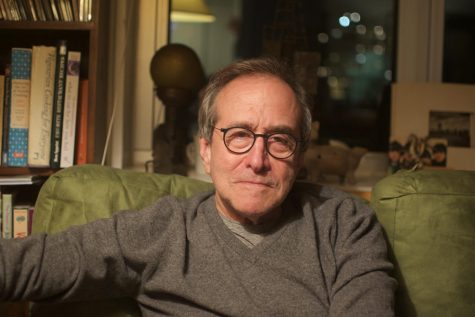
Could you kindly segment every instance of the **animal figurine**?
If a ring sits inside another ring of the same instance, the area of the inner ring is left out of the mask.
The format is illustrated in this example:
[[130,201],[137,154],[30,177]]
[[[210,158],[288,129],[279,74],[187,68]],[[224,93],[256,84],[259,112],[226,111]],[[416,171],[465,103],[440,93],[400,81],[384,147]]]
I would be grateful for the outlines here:
[[367,149],[362,147],[355,147],[351,148],[344,143],[337,141],[332,141],[327,145],[320,145],[315,142],[318,137],[318,122],[314,122],[312,125],[312,130],[310,140],[310,144],[304,158],[304,164],[308,180],[315,182],[319,182],[325,179],[324,175],[338,175],[341,184],[347,183],[352,184],[356,184],[355,172],[359,165],[361,158],[367,153]]
[[307,178],[314,182],[318,182],[324,180],[324,175],[338,175],[341,184],[347,183],[352,184],[356,184],[355,172],[363,155],[367,153],[367,149],[362,147],[346,148],[333,145],[320,145],[312,144],[309,147],[305,156],[304,162],[307,172]]

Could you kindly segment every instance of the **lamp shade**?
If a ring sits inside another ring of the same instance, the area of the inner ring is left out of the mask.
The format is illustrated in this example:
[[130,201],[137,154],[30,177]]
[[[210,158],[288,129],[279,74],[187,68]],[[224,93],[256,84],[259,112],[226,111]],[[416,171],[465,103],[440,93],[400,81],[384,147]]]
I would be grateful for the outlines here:
[[172,0],[172,4],[171,19],[174,22],[212,22],[216,19],[210,12],[208,7],[204,1],[205,0]]

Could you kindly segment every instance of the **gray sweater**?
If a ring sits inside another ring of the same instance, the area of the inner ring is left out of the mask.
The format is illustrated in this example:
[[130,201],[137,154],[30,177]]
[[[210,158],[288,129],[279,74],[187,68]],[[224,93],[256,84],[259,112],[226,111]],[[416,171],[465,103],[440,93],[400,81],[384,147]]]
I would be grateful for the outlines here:
[[386,248],[381,229],[372,211],[363,202],[324,187],[319,196],[303,193],[291,193],[285,202],[282,222],[254,248],[247,247],[228,229],[217,212],[213,193],[202,194],[188,200],[166,197],[142,211],[123,211],[111,218],[72,228],[57,235],[36,234],[26,239],[0,242],[0,299],[7,300],[79,300],[130,296],[136,299],[144,316],[174,315],[181,316],[393,316],[393,297],[395,282],[387,273],[393,268],[386,258]]

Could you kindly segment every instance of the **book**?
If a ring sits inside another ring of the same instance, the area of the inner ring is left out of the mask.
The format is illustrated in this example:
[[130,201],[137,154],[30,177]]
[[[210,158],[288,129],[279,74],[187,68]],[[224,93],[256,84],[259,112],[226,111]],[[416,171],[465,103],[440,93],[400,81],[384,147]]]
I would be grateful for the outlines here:
[[46,21],[54,21],[55,19],[49,0],[41,0],[42,6],[44,10],[46,18]]
[[63,115],[64,99],[66,75],[67,49],[67,45],[66,41],[60,41],[57,47],[56,69],[55,80],[55,90],[53,104],[52,138],[51,141],[50,167],[55,168],[59,168],[60,166],[61,142],[62,130],[62,119]]
[[65,90],[65,97],[63,115],[62,135],[61,144],[60,167],[64,168],[72,166],[74,163],[75,139],[76,129],[77,107],[78,99],[79,77],[81,53],[77,51],[68,51],[66,83]]
[[45,11],[41,0],[34,0],[34,5],[38,18],[38,20],[43,21],[47,21],[47,19]]
[[61,21],[60,14],[59,16],[59,12],[56,2],[55,4],[55,0],[50,0],[49,3],[52,13],[53,17],[53,21]]
[[85,164],[89,161],[87,160],[88,152],[88,110],[89,82],[86,78],[80,81],[79,87],[78,108],[77,130],[76,141],[76,151],[75,160],[77,165]]
[[51,140],[52,115],[55,77],[56,59],[56,47],[52,46],[33,46],[32,51],[31,86],[30,111],[28,144],[28,165],[38,167],[48,167],[50,164]]
[[[0,75],[0,149],[2,148],[2,144],[3,126],[3,117],[4,101],[5,95],[4,91],[5,87],[5,75]],[[1,161],[1,156],[0,159]]]
[[9,20],[9,18],[6,10],[4,6],[4,4],[2,0],[0,0],[0,20]]
[[29,225],[30,220],[29,219],[30,215],[29,206],[17,205],[19,206],[13,206],[12,211],[12,222],[13,238],[26,238],[29,234]]
[[1,154],[2,165],[6,166],[8,157],[8,137],[10,117],[10,108],[11,100],[10,96],[11,92],[11,65],[7,64],[5,68],[5,85],[4,92],[3,115],[2,139],[2,143]]
[[80,21],[79,14],[79,0],[70,0],[71,4],[72,11],[73,15],[73,21]]
[[0,186],[9,185],[30,185],[35,184],[41,181],[41,176],[37,175],[29,174],[23,174],[21,175],[12,175],[8,176],[6,175],[0,176]]
[[12,225],[13,225],[12,218],[12,194],[7,193],[3,193],[1,198],[2,202],[2,238],[7,239],[9,239],[13,237]]
[[10,117],[8,141],[8,155],[7,162],[8,166],[26,166],[28,162],[27,158],[28,146],[28,136],[29,116],[31,65],[32,49],[28,48],[12,48],[11,57],[11,86]]

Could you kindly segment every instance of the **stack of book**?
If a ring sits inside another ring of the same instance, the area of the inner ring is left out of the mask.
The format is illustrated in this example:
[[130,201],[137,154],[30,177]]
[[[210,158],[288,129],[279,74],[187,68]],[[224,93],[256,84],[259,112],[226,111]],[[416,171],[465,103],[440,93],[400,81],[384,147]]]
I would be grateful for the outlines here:
[[65,21],[69,22],[74,21],[87,22],[92,20],[92,4],[93,0],[0,0],[0,20],[21,21]]
[[1,224],[0,228],[1,234],[1,238],[7,239],[16,238],[24,238],[31,234],[32,222],[34,211],[34,207],[30,205],[23,205],[15,204],[14,199],[14,195],[10,193],[2,193],[0,196],[0,211],[1,215],[0,220]]
[[39,167],[64,168],[72,165],[85,163],[87,143],[87,89],[88,85],[87,80],[79,80],[81,52],[68,50],[67,41],[60,41],[57,46],[34,46],[30,48],[11,48],[11,61],[5,68],[3,74],[0,69],[0,113],[0,124],[1,162],[2,166],[21,167]]

